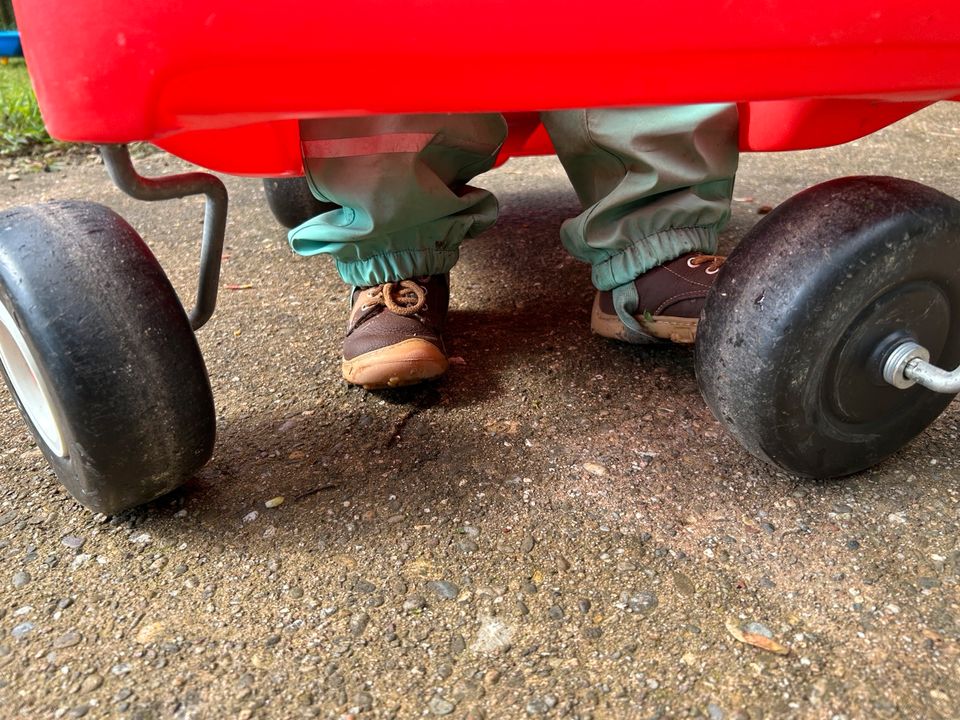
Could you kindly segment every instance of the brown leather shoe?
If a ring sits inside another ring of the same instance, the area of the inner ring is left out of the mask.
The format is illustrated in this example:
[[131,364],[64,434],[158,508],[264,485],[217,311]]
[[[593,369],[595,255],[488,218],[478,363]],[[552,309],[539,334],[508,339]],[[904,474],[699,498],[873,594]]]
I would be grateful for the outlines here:
[[370,389],[390,388],[413,384],[442,375],[448,367],[442,336],[449,300],[448,275],[435,275],[428,277],[355,289],[351,297],[351,309],[343,351],[342,373],[346,381]]
[[[649,270],[633,282],[638,297],[637,310],[630,313],[644,333],[654,338],[689,344],[695,341],[699,317],[709,290],[712,286],[725,259],[721,256],[698,253],[690,253]],[[637,343],[637,334],[628,329],[617,314],[612,291],[597,292],[592,312],[591,327],[594,332],[605,337]]]

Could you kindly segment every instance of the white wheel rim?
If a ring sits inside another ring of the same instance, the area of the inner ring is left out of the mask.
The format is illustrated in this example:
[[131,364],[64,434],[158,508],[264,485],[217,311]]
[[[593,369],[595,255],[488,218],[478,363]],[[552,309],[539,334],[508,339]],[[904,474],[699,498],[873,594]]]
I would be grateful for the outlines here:
[[62,436],[50,399],[51,395],[39,371],[38,366],[26,342],[25,338],[7,308],[0,302],[0,359],[16,395],[34,427],[49,450],[59,457],[67,457]]

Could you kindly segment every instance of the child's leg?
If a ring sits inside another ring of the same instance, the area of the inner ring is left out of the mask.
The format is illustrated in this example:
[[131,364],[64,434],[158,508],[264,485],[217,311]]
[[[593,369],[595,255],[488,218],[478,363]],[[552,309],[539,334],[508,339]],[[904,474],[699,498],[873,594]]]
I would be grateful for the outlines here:
[[697,258],[700,253],[715,253],[718,229],[727,221],[738,159],[738,126],[736,105],[716,104],[708,105],[547,112],[542,117],[585,211],[564,223],[561,233],[564,244],[575,257],[593,265],[592,280],[600,293],[595,307],[593,327],[601,334],[641,342],[653,335],[681,341],[692,341],[700,308],[721,260]]
[[328,254],[335,258],[339,272],[346,284],[368,286],[415,277],[447,273],[457,260],[460,242],[490,227],[496,220],[497,202],[489,192],[466,185],[469,180],[491,167],[507,132],[505,122],[501,115],[410,115],[317,119],[300,122],[305,172],[315,196],[342,207],[314,218],[288,233],[293,250],[303,255]]
[[491,168],[506,134],[506,123],[501,115],[417,115],[319,119],[300,122],[305,172],[313,194],[342,207],[314,218],[289,232],[292,249],[303,255],[332,254],[342,279],[354,288],[344,353],[343,375],[350,382],[373,388],[406,384],[441,374],[447,367],[441,332],[446,313],[448,286],[446,275],[458,259],[460,242],[489,228],[497,218],[497,202],[489,192],[466,185],[473,177]]

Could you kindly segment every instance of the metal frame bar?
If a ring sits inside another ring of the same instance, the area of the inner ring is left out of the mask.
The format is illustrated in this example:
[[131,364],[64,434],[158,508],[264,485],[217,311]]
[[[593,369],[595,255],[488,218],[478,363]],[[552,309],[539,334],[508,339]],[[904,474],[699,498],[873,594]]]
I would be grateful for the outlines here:
[[953,394],[960,392],[960,367],[949,372],[927,362],[922,359],[913,359],[904,370],[904,376],[929,389],[940,393]]
[[202,327],[211,317],[216,305],[227,214],[228,196],[226,188],[220,179],[208,173],[194,172],[155,178],[147,178],[138,174],[132,163],[127,145],[98,145],[110,177],[120,190],[139,200],[152,201],[180,198],[202,194],[206,196],[205,210],[200,259],[198,287],[194,307],[188,314],[191,327],[195,331]]

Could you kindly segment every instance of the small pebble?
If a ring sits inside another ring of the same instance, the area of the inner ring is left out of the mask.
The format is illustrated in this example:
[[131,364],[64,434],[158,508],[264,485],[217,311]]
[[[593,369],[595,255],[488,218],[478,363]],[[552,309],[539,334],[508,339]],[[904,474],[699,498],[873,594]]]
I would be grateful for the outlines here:
[[558,605],[554,605],[549,608],[548,615],[552,620],[558,621],[564,619],[564,612],[562,608]]
[[442,581],[432,581],[427,583],[427,588],[439,596],[445,599],[456,599],[458,596],[460,591],[457,585],[448,581],[440,580]]
[[530,553],[533,549],[535,545],[535,540],[532,534],[528,533],[525,533],[521,542],[520,550],[524,553]]
[[56,638],[53,642],[53,647],[56,649],[63,649],[75,646],[81,642],[82,637],[76,630],[71,630]]
[[[80,687],[81,692],[88,693],[93,692],[101,686],[103,682],[103,678],[96,674],[91,674],[84,678]],[[126,699],[132,693],[128,690],[127,693],[122,699]]]
[[655,593],[643,591],[630,598],[629,603],[630,609],[634,612],[649,612],[656,608],[658,604],[658,599]]
[[854,539],[849,539],[846,544],[847,549],[852,550],[856,550],[860,549],[861,545],[858,541]]
[[264,504],[266,508],[274,508],[278,507],[283,504],[285,500],[285,496],[277,496],[266,501]]
[[366,594],[373,592],[377,589],[377,586],[366,580],[362,579],[358,580],[354,587],[354,591]]
[[471,554],[478,551],[479,547],[477,543],[472,540],[468,539],[462,539],[457,544],[457,548],[462,552],[469,554]]
[[588,613],[592,606],[591,600],[583,598],[578,601],[578,608],[580,612],[585,614]]
[[356,637],[362,636],[370,620],[370,616],[366,613],[359,613],[351,618],[350,623],[350,633]]
[[71,549],[78,550],[85,544],[85,538],[82,538],[74,536],[66,536],[61,539],[61,544]]
[[402,608],[406,611],[413,611],[423,609],[426,605],[426,601],[422,594],[414,594],[407,597],[403,603]]
[[29,572],[23,571],[17,571],[12,578],[12,584],[15,589],[22,588],[30,582],[32,578]]
[[34,626],[33,622],[25,621],[17,625],[12,629],[11,633],[14,638],[18,640],[26,636],[29,632],[33,630]]
[[548,695],[541,698],[535,698],[529,701],[526,706],[527,713],[531,715],[542,715],[547,714],[556,704],[557,700],[553,695]]
[[362,711],[366,711],[371,709],[373,705],[373,697],[369,693],[361,691],[354,698],[353,704]]
[[439,696],[436,696],[431,699],[428,705],[429,709],[434,715],[441,716],[449,715],[456,708],[455,704]]

